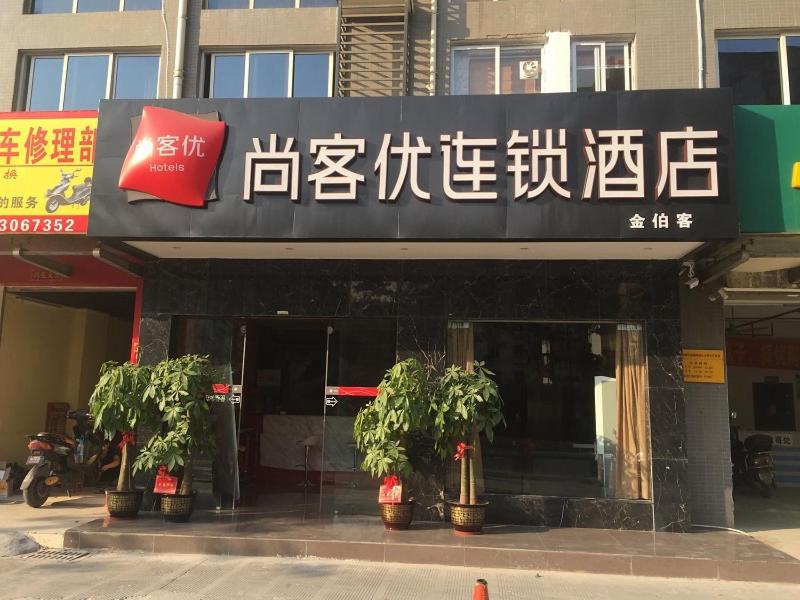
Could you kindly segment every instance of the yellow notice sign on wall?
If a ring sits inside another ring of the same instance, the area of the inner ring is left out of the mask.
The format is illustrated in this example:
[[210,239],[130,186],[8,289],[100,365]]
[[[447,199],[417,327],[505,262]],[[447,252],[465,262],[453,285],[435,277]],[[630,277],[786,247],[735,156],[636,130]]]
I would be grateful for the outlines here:
[[724,354],[723,350],[715,350],[683,349],[684,380],[689,383],[714,383],[718,384],[725,383],[725,369]]
[[95,111],[65,112],[0,113],[0,234],[39,234],[86,233],[87,228],[93,169],[97,116]]

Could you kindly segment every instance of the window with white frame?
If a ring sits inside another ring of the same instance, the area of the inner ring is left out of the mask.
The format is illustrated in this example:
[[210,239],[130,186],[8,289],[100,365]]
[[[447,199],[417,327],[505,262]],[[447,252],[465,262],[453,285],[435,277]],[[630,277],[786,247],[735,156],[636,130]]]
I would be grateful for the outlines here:
[[125,11],[158,10],[162,9],[162,0],[32,0],[30,12],[34,14],[104,12]]
[[719,87],[732,87],[735,104],[800,104],[800,34],[787,35],[741,38],[726,38],[717,40],[718,59]]
[[332,83],[332,52],[256,51],[237,53],[221,53],[209,55],[205,96],[213,98],[259,98],[282,97],[327,97],[331,95]]
[[580,92],[621,91],[631,89],[630,45],[626,43],[595,41],[585,41],[572,44],[572,90]]
[[457,47],[452,50],[451,69],[451,95],[536,93],[541,91],[541,48],[537,47],[474,46],[470,47]]
[[154,54],[83,53],[54,56],[34,56],[29,59],[28,90],[25,110],[36,111],[97,109],[99,100],[107,98],[137,99],[156,98],[158,93],[159,56]]
[[337,7],[337,0],[206,0],[205,4],[205,8],[210,9],[237,9],[260,8],[293,8],[316,7]]

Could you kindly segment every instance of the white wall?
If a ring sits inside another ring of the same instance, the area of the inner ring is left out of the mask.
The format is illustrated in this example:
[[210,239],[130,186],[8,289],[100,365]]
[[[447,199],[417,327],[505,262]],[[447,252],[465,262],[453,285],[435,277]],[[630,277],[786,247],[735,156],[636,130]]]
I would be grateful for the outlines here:
[[43,430],[46,418],[46,406],[48,402],[68,402],[72,408],[85,407],[96,382],[100,364],[106,360],[124,361],[128,359],[130,343],[130,324],[95,311],[51,306],[24,300],[6,292],[0,340],[0,461],[23,462],[27,454],[25,435]]

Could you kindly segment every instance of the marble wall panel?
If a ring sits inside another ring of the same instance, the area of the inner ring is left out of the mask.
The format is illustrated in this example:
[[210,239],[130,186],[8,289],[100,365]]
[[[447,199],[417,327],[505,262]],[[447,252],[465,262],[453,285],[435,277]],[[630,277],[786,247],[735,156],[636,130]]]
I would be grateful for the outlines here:
[[691,525],[689,510],[688,485],[688,461],[684,459],[667,459],[653,458],[653,465],[654,528],[659,531],[680,532],[688,531]]
[[138,359],[141,364],[154,364],[169,357],[170,335],[172,317],[169,315],[161,315],[143,314],[140,323],[140,335]]
[[671,388],[649,388],[649,395],[651,431],[651,451],[654,458],[686,459],[686,424],[684,395],[682,390]]

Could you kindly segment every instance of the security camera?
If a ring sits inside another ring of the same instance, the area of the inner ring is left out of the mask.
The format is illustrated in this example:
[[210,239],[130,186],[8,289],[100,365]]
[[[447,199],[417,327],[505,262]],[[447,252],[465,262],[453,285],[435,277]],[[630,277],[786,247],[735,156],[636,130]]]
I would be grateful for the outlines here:
[[691,278],[685,282],[686,284],[689,289],[694,289],[698,287],[700,283],[700,281],[697,277],[693,277]]

